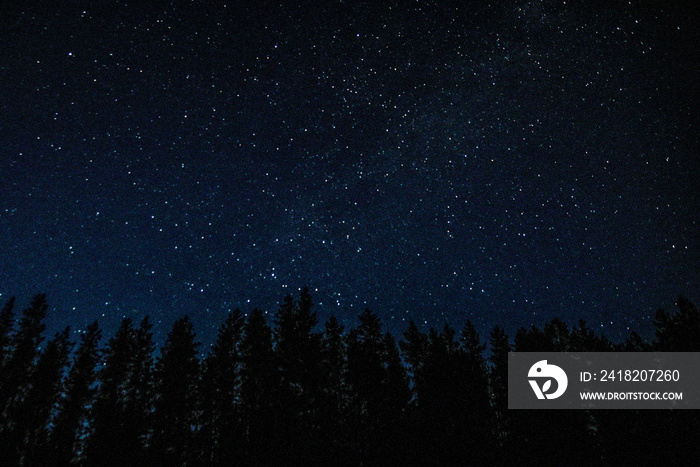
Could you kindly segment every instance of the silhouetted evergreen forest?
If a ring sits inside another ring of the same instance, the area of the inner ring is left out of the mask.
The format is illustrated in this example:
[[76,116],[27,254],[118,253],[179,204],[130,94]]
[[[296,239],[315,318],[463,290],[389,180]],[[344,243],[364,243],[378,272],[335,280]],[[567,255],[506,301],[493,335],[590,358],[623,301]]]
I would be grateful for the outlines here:
[[346,331],[334,317],[319,327],[310,293],[304,289],[298,298],[285,297],[272,324],[258,308],[245,316],[237,309],[221,325],[216,342],[202,360],[193,327],[187,316],[176,321],[157,359],[149,319],[136,324],[127,318],[103,346],[97,322],[89,326],[78,343],[71,342],[68,328],[44,343],[46,297],[39,294],[17,318],[11,298],[0,312],[0,465],[125,465],[671,465],[699,465],[700,415],[694,410],[593,410],[507,410],[507,351],[700,351],[700,315],[692,302],[680,297],[676,312],[657,311],[654,342],[645,342],[634,332],[617,344],[597,334],[582,321],[571,326],[555,318],[540,328],[519,329],[511,340],[498,325],[488,335],[490,352],[470,321],[459,331],[448,326],[423,332],[412,322],[401,337],[384,332],[379,317],[368,309],[360,315],[358,327]]

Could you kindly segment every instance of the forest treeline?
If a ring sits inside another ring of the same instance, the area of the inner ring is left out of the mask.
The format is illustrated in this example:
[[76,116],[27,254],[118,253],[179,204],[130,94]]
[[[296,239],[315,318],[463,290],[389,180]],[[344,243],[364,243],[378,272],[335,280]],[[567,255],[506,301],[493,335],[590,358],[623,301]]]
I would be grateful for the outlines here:
[[39,295],[17,316],[11,298],[0,312],[0,465],[63,466],[226,465],[699,465],[700,415],[694,410],[507,410],[507,352],[513,351],[700,351],[700,315],[692,302],[680,297],[675,312],[658,311],[654,320],[655,339],[647,343],[634,332],[617,344],[596,333],[582,321],[572,326],[554,318],[542,327],[520,328],[511,340],[498,325],[488,335],[489,351],[470,321],[459,331],[448,326],[424,332],[411,322],[401,337],[383,331],[379,317],[368,309],[361,314],[357,327],[346,331],[334,317],[319,327],[309,291],[303,290],[298,298],[285,297],[271,324],[258,308],[246,316],[236,309],[221,324],[215,344],[202,359],[191,321],[186,316],[176,321],[157,357],[149,318],[137,323],[127,318],[104,345],[97,321],[73,343],[68,328],[45,341],[43,335],[47,303],[44,295]]

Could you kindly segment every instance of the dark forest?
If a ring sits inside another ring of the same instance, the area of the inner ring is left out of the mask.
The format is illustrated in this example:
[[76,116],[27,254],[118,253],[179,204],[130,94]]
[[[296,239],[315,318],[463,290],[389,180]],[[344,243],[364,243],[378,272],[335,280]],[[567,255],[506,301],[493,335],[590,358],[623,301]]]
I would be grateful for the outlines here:
[[680,297],[673,312],[659,310],[654,318],[655,340],[646,343],[635,331],[617,344],[594,332],[583,320],[573,325],[554,318],[542,327],[521,328],[510,337],[497,325],[488,336],[480,336],[469,321],[460,331],[447,326],[425,332],[411,322],[401,337],[384,332],[378,316],[369,309],[360,314],[358,327],[346,331],[333,317],[321,326],[313,309],[312,295],[304,288],[298,298],[285,297],[271,324],[259,308],[246,315],[236,309],[221,324],[216,342],[206,354],[199,349],[195,331],[187,315],[175,322],[162,349],[156,349],[148,317],[139,323],[125,318],[114,336],[102,336],[97,321],[89,326],[78,342],[72,342],[69,328],[45,340],[46,297],[40,294],[19,314],[10,298],[0,313],[0,439],[3,465],[454,465],[699,465],[700,414],[691,410],[533,410],[507,410],[507,355],[508,351],[700,351],[700,316],[694,303]]

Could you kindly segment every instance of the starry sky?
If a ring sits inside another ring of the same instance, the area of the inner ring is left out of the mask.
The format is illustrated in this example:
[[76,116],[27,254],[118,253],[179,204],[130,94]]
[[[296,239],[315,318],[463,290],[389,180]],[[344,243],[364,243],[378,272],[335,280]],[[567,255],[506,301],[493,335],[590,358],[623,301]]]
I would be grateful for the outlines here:
[[46,292],[50,304],[49,331],[69,324],[77,332],[97,318],[108,337],[124,317],[153,319],[157,339],[163,339],[175,319],[188,312],[203,343],[210,344],[229,309],[259,307],[273,314],[284,296],[310,286],[322,322],[332,314],[351,327],[366,306],[376,312],[390,331],[400,335],[411,318],[425,327],[473,321],[483,334],[499,323],[511,334],[519,326],[541,325],[556,315],[572,323],[581,318],[615,340],[633,330],[647,334],[656,308],[671,309],[679,293],[697,302],[700,283],[699,84],[700,18],[698,8],[675,2],[527,0],[442,2],[416,1],[77,1],[2,3],[0,16],[0,301],[16,294],[22,308],[35,293]]

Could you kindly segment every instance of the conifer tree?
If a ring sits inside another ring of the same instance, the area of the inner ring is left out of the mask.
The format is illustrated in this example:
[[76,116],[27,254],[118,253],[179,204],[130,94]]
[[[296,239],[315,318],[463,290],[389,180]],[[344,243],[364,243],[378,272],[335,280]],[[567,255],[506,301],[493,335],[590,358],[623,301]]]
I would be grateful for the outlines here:
[[695,352],[700,351],[700,314],[695,306],[691,301],[684,297],[679,297],[677,301],[678,310],[673,315],[663,310],[657,311],[654,322],[656,338],[656,348],[658,351]]
[[484,353],[486,346],[481,341],[476,329],[471,321],[467,320],[461,333],[459,350],[457,352],[457,374],[462,376],[458,379],[457,391],[456,412],[461,415],[462,423],[458,420],[456,429],[458,444],[465,447],[467,457],[476,465],[483,465],[489,463],[495,449],[492,411],[489,394],[488,375]]
[[[357,450],[357,462],[365,463],[377,459],[390,459],[393,454],[400,451],[395,443],[399,440],[389,434],[393,428],[398,433],[403,424],[403,418],[410,394],[406,376],[396,365],[400,358],[393,336],[382,334],[381,323],[376,314],[367,309],[359,317],[360,324],[348,334],[348,381],[352,392],[351,399],[351,430]],[[393,446],[394,451],[390,453],[389,446]]]
[[200,376],[200,363],[197,356],[198,343],[196,342],[193,327],[187,316],[175,322],[164,346],[156,369],[156,396],[153,415],[154,419],[151,447],[152,453],[151,462],[160,465],[180,465],[192,463],[197,457],[193,441],[198,423],[198,391]]
[[[566,324],[558,318],[554,318],[546,323],[541,337],[542,341],[535,344],[536,348],[547,347],[540,351],[566,352],[571,350],[571,332]],[[516,335],[516,346],[517,344],[517,337]]]
[[241,394],[242,340],[244,321],[241,311],[237,309],[229,315],[219,330],[218,337],[205,361],[201,390],[202,428],[199,441],[202,451],[202,457],[205,462],[220,465],[228,465],[234,463],[242,453],[243,431],[241,417]]
[[11,338],[9,346],[9,355],[0,375],[0,431],[5,432],[15,421],[8,419],[9,411],[14,407],[21,403],[26,396],[31,377],[35,369],[36,361],[40,351],[39,347],[43,339],[43,333],[45,326],[43,322],[48,308],[45,295],[41,294],[35,296],[29,307],[23,310],[18,330]]
[[409,369],[415,385],[420,385],[423,383],[418,381],[420,378],[420,372],[423,366],[426,357],[428,344],[428,338],[426,334],[420,331],[412,319],[408,325],[407,329],[404,333],[404,338],[399,344],[402,351],[408,364]]
[[491,439],[490,424],[490,405],[485,364],[483,353],[485,346],[481,344],[473,324],[466,322],[461,339],[457,342],[455,330],[446,324],[441,333],[431,329],[427,335],[419,331],[415,325],[409,325],[403,344],[410,365],[414,368],[415,392],[413,423],[415,427],[412,445],[421,464],[451,464],[464,462],[478,465],[485,462]]
[[303,288],[301,294],[300,299],[296,304],[289,294],[285,299],[279,310],[275,330],[275,343],[283,384],[289,389],[297,394],[301,400],[297,401],[303,405],[312,402],[315,390],[318,386],[321,343],[321,334],[314,331],[317,321],[316,313],[312,310],[313,304],[308,288]]
[[9,347],[9,354],[0,373],[0,452],[7,453],[9,464],[17,463],[23,454],[20,448],[25,444],[23,439],[27,427],[19,417],[32,388],[32,381],[40,354],[40,345],[43,340],[44,320],[48,306],[44,294],[35,295],[29,307],[23,310],[18,329],[11,337]]
[[[594,435],[590,416],[587,411],[580,410],[560,411],[518,410],[511,415],[512,424],[510,450],[510,461],[515,462],[518,457],[522,456],[542,464],[554,464],[573,463],[588,465],[597,462],[597,452],[594,448]],[[555,318],[545,324],[543,332],[533,326],[530,330],[520,329],[516,332],[515,343],[515,351],[522,352],[551,351],[566,351],[570,349],[570,332],[566,324]]]
[[150,431],[152,424],[152,415],[155,393],[154,356],[155,344],[153,340],[152,326],[147,315],[141,322],[138,328],[134,330],[129,370],[129,384],[125,395],[124,414],[123,424],[125,432],[130,434],[125,440],[128,444],[124,447],[133,451],[133,455],[127,457],[132,464],[142,464],[146,462],[145,453],[150,441]]
[[346,349],[343,334],[344,328],[333,315],[331,316],[325,325],[322,341],[322,373],[325,377],[323,387],[324,391],[336,401],[332,404],[341,407],[344,402],[346,389]]
[[5,462],[9,465],[26,463],[28,459],[34,459],[38,457],[38,452],[48,432],[48,423],[60,389],[62,370],[67,363],[67,358],[70,351],[69,331],[67,327],[63,332],[57,333],[53,339],[47,343],[46,347],[37,358],[35,366],[28,383],[23,387],[21,396],[14,399],[7,409],[6,416],[7,422],[0,434],[4,447],[3,454]]
[[613,346],[606,338],[596,335],[594,332],[583,319],[580,319],[576,327],[572,328],[570,335],[570,351],[579,352],[600,352],[613,351]]
[[[4,375],[3,369],[10,355],[11,351],[10,342],[11,344],[14,319],[14,308],[15,298],[13,295],[6,303],[0,312],[0,378]],[[0,379],[0,386],[1,385],[5,385],[4,380]]]
[[633,352],[648,352],[652,351],[653,344],[644,340],[637,332],[633,331],[626,337],[624,342],[613,347],[616,351]]
[[384,400],[384,407],[390,417],[397,419],[403,416],[411,397],[407,372],[402,362],[397,342],[390,332],[386,332],[383,337],[384,349],[383,355],[385,371],[385,377],[383,383],[385,389]]
[[407,425],[408,429],[406,434],[408,449],[412,456],[416,459],[416,463],[426,462],[427,456],[426,452],[431,435],[423,429],[423,425],[425,416],[424,407],[421,402],[428,387],[428,382],[425,377],[425,364],[428,352],[428,335],[418,329],[415,322],[411,319],[399,345],[407,365],[408,373],[412,381],[412,394],[407,416]]
[[85,450],[85,460],[88,465],[121,465],[127,458],[129,462],[138,463],[137,459],[142,455],[142,450],[138,445],[139,433],[134,433],[127,422],[129,418],[127,409],[128,399],[132,393],[133,375],[133,357],[136,345],[136,333],[130,318],[125,318],[116,333],[109,341],[105,354],[104,363],[99,373],[99,389],[92,413],[91,434]]
[[379,451],[380,459],[385,459],[388,464],[399,465],[405,464],[411,460],[407,455],[406,434],[407,411],[411,396],[408,376],[402,362],[398,346],[395,339],[388,331],[383,337],[383,364],[385,373],[381,388],[381,405],[383,409],[379,414],[383,432],[380,437],[384,442]]
[[63,372],[68,363],[68,357],[73,345],[69,338],[70,328],[66,328],[61,332],[56,334],[54,338],[48,342],[45,348],[39,357],[26,398],[19,405],[14,408],[12,416],[16,423],[13,429],[17,441],[15,447],[18,453],[17,459],[20,464],[33,465],[42,459],[47,447],[46,442],[49,432],[49,424],[62,388]]
[[46,464],[50,460],[54,465],[61,466],[69,465],[74,459],[80,447],[79,441],[82,437],[88,413],[88,407],[94,399],[96,391],[95,383],[96,379],[96,367],[100,357],[98,346],[101,335],[97,321],[90,325],[82,336],[81,342],[68,375],[63,394],[59,402],[59,408],[49,440],[49,446],[46,452]]
[[491,356],[489,360],[491,365],[489,375],[489,388],[493,410],[495,438],[501,447],[501,454],[503,453],[503,449],[508,440],[508,436],[510,429],[510,420],[507,406],[508,354],[511,350],[508,338],[503,328],[497,325],[492,330],[490,336],[490,342]]
[[297,464],[310,462],[316,456],[316,452],[320,447],[317,442],[319,438],[317,404],[320,396],[321,376],[321,334],[314,331],[317,321],[316,313],[312,310],[313,302],[308,289],[303,288],[299,300],[296,304],[290,295],[286,296],[278,311],[275,329],[275,353],[281,379],[281,403],[278,413],[280,428],[287,433],[277,450],[291,462]]
[[245,457],[248,463],[258,465],[272,464],[279,460],[276,447],[285,434],[277,426],[276,421],[280,403],[279,392],[280,382],[272,345],[272,333],[261,310],[253,309],[245,325],[242,346],[243,361],[241,391],[244,426],[248,451]]
[[321,374],[322,378],[321,388],[322,392],[318,402],[319,420],[319,439],[321,447],[320,458],[321,463],[331,463],[335,459],[346,458],[348,450],[347,418],[348,400],[349,395],[347,381],[346,347],[343,337],[343,327],[333,315],[325,324],[322,342]]

